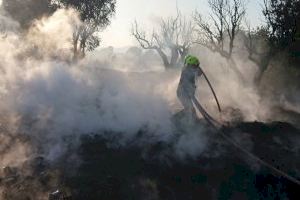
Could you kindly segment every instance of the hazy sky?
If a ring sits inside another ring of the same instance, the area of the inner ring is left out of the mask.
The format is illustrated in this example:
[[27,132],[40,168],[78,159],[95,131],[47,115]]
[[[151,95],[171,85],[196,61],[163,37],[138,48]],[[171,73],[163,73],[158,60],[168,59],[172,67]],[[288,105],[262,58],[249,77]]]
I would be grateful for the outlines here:
[[[112,21],[111,25],[102,33],[102,37],[103,41],[102,46],[111,46],[120,47],[127,46],[135,44],[135,41],[130,34],[131,24],[136,19],[143,26],[151,29],[151,23],[155,22],[158,17],[165,17],[176,14],[176,0],[117,0],[116,14]],[[183,14],[190,16],[196,9],[202,13],[207,13],[208,11],[207,0],[177,0],[179,9],[181,10]],[[261,24],[263,21],[263,17],[261,13],[261,7],[263,0],[248,0],[247,13],[248,17],[253,25],[257,24]]]

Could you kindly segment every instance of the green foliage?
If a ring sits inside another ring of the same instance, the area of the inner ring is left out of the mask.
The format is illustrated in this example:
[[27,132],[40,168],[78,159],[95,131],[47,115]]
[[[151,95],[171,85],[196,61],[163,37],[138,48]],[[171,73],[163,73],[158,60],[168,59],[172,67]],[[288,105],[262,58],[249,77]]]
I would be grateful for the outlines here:
[[100,45],[100,39],[97,33],[102,29],[107,26],[110,22],[110,18],[115,14],[115,8],[116,0],[52,0],[51,2],[53,6],[60,8],[73,8],[79,12],[80,18],[84,24],[74,32],[73,42],[74,46],[74,57],[75,59],[84,57],[86,51],[92,51]]
[[94,35],[93,35],[89,37],[87,41],[87,49],[88,51],[92,51],[99,46],[101,41],[100,38]]
[[300,17],[300,0],[264,0],[265,7],[263,13],[265,15],[269,29],[269,37],[271,44],[280,49],[287,47],[293,43],[296,39],[297,29],[297,22],[299,25]]
[[23,29],[28,29],[34,20],[40,18],[45,15],[50,15],[56,10],[60,8],[72,8],[78,11],[83,24],[75,30],[73,35],[74,57],[83,57],[86,51],[92,51],[100,45],[100,39],[97,33],[102,29],[106,27],[110,22],[110,18],[115,14],[115,8],[116,0],[2,0],[2,8],[14,19],[19,22]]
[[108,25],[110,21],[110,17],[112,17],[115,12],[115,8],[116,0],[54,0],[56,1],[52,1],[53,5],[57,5],[59,7],[70,7],[76,9],[80,14],[81,20],[84,22],[89,22],[94,24],[98,26],[104,26]]

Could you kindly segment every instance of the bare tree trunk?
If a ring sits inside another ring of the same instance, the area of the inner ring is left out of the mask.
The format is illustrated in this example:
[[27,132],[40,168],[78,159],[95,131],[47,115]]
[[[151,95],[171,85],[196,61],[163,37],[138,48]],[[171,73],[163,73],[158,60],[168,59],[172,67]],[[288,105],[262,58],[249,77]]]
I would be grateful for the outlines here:
[[163,61],[163,63],[166,69],[171,67],[170,63],[169,63],[167,55],[159,48],[154,49],[156,50],[162,59]]
[[73,34],[73,59],[75,62],[78,58],[79,52],[78,46],[79,38],[79,33],[77,32]]
[[84,38],[80,41],[80,45],[81,49],[80,47],[81,51],[80,54],[81,58],[84,58],[85,57],[86,45],[86,38]]
[[257,64],[258,67],[259,65],[259,70],[256,75],[254,80],[256,85],[259,85],[261,82],[263,76],[266,70],[267,70],[271,60],[274,55],[275,54],[276,54],[273,50],[269,50],[271,51],[265,56],[264,55],[260,62],[252,58],[249,59],[251,60]]
[[229,48],[229,56],[231,59],[232,55],[234,46],[234,41],[235,37],[233,35],[231,39],[230,37]]
[[171,51],[171,55],[170,66],[172,67],[176,67],[177,63],[178,63],[179,53],[176,47],[172,47]]
[[[144,30],[139,30],[137,22],[134,23],[132,29],[132,34],[136,39],[140,45],[143,49],[154,49],[160,56],[166,69],[174,67],[177,67],[179,63],[183,60],[189,49],[194,42],[195,39],[193,35],[194,30],[193,23],[189,22],[179,14],[174,18],[170,18],[166,20],[162,19],[160,26],[160,31],[154,31],[148,39]],[[165,49],[170,50],[170,52],[166,52]],[[170,53],[170,55],[166,55]]]

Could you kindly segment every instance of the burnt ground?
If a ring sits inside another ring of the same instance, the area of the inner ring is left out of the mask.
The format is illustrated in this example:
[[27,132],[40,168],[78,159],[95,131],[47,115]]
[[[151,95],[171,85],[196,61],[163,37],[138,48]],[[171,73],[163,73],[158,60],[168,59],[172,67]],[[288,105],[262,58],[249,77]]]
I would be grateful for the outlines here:
[[[173,156],[172,143],[158,143],[151,145],[140,145],[134,144],[121,147],[110,145],[110,141],[97,134],[82,137],[80,147],[73,150],[76,156],[66,156],[59,163],[51,164],[41,158],[37,158],[29,164],[33,170],[29,175],[22,175],[22,172],[14,173],[12,169],[6,169],[6,173],[18,176],[3,177],[0,182],[4,200],[9,199],[19,200],[43,199],[38,197],[38,192],[45,194],[60,188],[69,199],[82,200],[115,200],[124,199],[169,200],[228,199],[300,199],[300,186],[275,173],[270,169],[259,164],[249,158],[239,150],[229,144],[216,132],[208,130],[210,138],[206,148],[198,157],[181,160]],[[267,124],[258,122],[251,122],[247,123],[241,123],[233,127],[222,128],[224,132],[247,149],[275,167],[295,177],[300,181],[300,131],[289,123],[275,122]],[[75,158],[81,162],[74,162]]]
[[[101,137],[96,135],[84,138],[78,154],[82,160],[76,176],[69,177],[66,184],[72,189],[75,199],[186,199],[297,199],[300,195],[299,186],[282,177],[275,174],[269,169],[254,162],[238,150],[225,142],[217,134],[213,134],[210,147],[197,158],[181,161],[169,155],[172,150],[169,144],[157,144],[150,147],[139,147],[133,146],[125,149],[107,148],[105,143]],[[245,148],[249,147],[253,153],[279,169],[292,175],[300,178],[299,140],[300,132],[289,124],[277,122],[269,124],[255,122],[238,124],[235,128],[225,128],[224,131],[233,138],[238,138],[252,142],[249,146],[246,142],[241,142]],[[215,152],[223,151],[219,155]]]

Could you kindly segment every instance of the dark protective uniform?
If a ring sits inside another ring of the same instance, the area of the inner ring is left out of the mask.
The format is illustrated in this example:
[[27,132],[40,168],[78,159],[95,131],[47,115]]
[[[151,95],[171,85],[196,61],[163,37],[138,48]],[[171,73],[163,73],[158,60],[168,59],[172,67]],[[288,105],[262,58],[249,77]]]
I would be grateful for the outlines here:
[[180,81],[177,90],[177,96],[179,99],[184,108],[184,112],[188,122],[192,122],[192,120],[196,118],[196,111],[194,107],[192,102],[192,98],[195,94],[196,88],[196,81],[197,77],[201,76],[203,73],[200,67],[196,67],[191,65],[188,65],[183,68],[181,75]]

